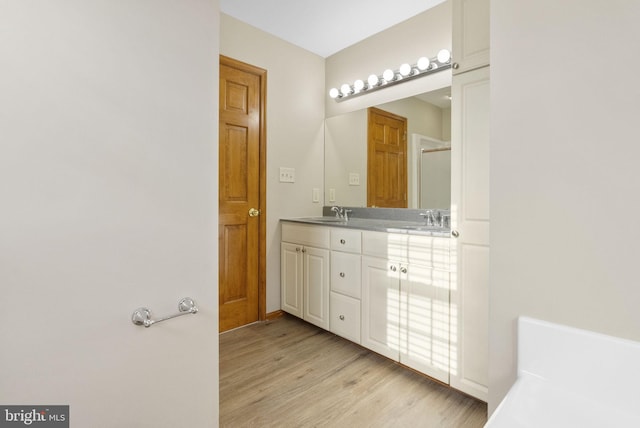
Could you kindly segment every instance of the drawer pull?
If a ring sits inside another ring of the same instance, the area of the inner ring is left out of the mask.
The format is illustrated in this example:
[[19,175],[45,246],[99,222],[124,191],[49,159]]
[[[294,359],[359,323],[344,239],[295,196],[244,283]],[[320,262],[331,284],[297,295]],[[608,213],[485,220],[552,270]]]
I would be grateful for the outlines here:
[[345,317],[344,315],[340,315],[339,318],[340,320],[344,321]]
[[343,278],[345,277],[345,273],[344,272],[340,272],[339,275],[342,279]]
[[340,243],[344,245],[345,243],[346,245],[346,240],[344,239],[340,239]]

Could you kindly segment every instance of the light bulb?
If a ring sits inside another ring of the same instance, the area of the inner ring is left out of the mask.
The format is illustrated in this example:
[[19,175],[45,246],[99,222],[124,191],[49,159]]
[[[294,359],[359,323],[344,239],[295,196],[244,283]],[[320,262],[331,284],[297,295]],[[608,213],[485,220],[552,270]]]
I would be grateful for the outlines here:
[[364,83],[362,80],[359,79],[355,81],[353,86],[355,92],[359,92],[363,89],[364,89],[365,84]]
[[424,71],[428,69],[429,68],[430,60],[426,57],[420,57],[417,62],[417,66],[419,70]]
[[437,60],[441,63],[447,63],[451,59],[451,55],[449,51],[445,49],[443,49],[439,51],[437,55]]
[[411,66],[409,64],[405,63],[401,65],[399,69],[400,74],[405,77],[410,75],[412,70]]
[[329,96],[333,99],[337,98],[339,96],[339,92],[337,88],[331,88],[329,92]]
[[386,69],[383,73],[383,77],[386,82],[394,81],[395,75],[394,71],[390,69]]
[[341,87],[340,91],[344,97],[350,94],[351,92],[351,87],[347,84],[343,84]]
[[372,74],[368,77],[368,81],[369,87],[374,87],[378,85],[379,81],[378,75]]

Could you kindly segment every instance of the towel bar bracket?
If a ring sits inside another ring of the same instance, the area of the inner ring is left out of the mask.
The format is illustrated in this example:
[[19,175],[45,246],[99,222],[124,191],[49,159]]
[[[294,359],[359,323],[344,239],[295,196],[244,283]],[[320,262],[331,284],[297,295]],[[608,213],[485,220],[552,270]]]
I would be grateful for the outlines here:
[[132,315],[132,322],[136,325],[141,325],[147,328],[156,323],[189,314],[195,314],[199,311],[194,302],[190,297],[185,297],[178,302],[178,313],[154,320],[151,319],[151,313],[150,309],[142,307],[135,310]]

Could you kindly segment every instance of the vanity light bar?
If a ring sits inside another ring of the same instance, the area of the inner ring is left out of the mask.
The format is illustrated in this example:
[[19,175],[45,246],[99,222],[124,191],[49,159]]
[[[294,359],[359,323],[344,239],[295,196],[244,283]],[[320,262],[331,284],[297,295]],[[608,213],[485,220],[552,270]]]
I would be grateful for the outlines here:
[[352,84],[345,83],[339,88],[332,88],[329,92],[329,96],[337,102],[340,102],[367,93],[420,77],[451,68],[451,55],[448,50],[443,49],[438,52],[437,56],[431,59],[424,57],[419,58],[415,64],[411,65],[407,63],[401,65],[397,70],[387,69],[380,75],[371,74],[366,81],[358,79]]

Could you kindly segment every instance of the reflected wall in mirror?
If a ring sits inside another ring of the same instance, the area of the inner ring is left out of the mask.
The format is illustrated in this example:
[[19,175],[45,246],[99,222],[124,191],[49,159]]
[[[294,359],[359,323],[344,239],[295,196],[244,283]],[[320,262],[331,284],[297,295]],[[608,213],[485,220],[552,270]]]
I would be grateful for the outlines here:
[[[408,208],[449,208],[450,199],[450,151],[444,151],[438,155],[428,151],[423,154],[423,149],[430,150],[450,147],[451,119],[450,96],[450,86],[435,91],[375,106],[379,109],[407,118],[408,122],[407,139],[408,154],[407,158],[408,184]],[[325,205],[335,205],[361,207],[367,207],[367,108],[349,113],[327,118],[325,122]],[[447,206],[434,206],[430,204],[445,205]],[[447,162],[445,153],[449,153]]]

